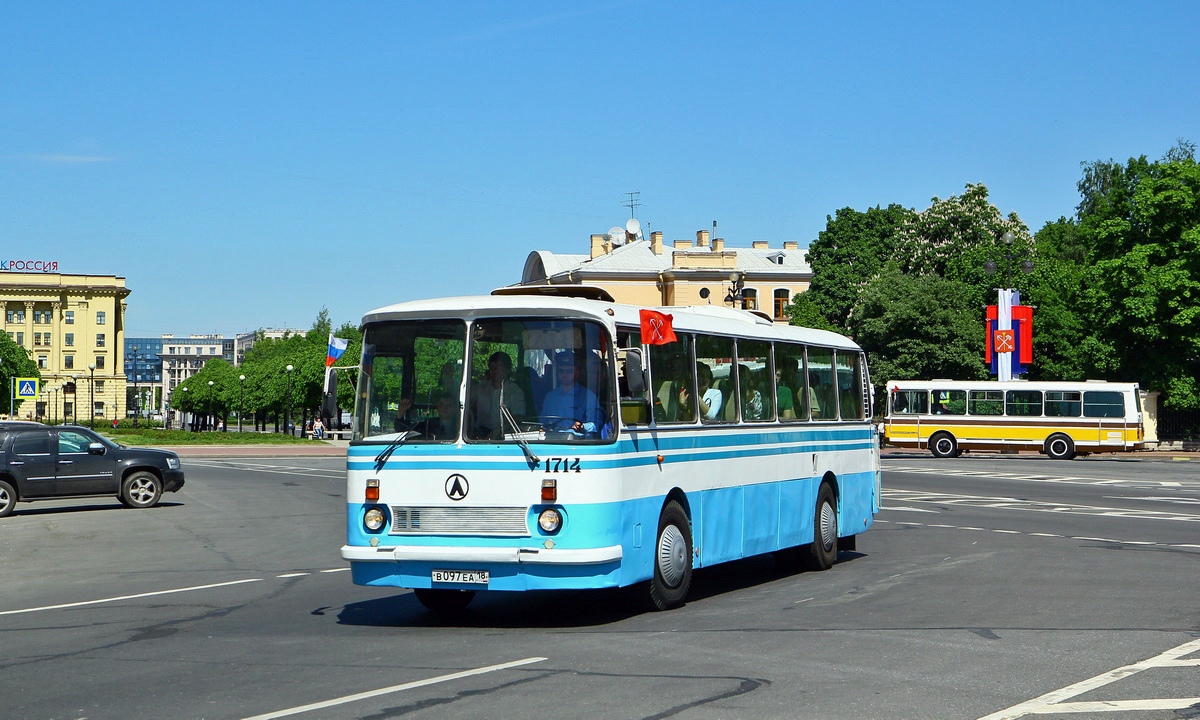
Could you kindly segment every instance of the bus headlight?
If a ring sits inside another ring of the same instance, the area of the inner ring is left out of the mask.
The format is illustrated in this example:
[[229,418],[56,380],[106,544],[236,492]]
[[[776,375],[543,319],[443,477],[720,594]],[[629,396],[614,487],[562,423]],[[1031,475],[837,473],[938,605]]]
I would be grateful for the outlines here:
[[555,533],[561,528],[562,522],[562,517],[560,512],[555,509],[551,508],[542,511],[538,518],[538,524],[542,531],[550,534]]
[[382,509],[377,507],[372,507],[366,511],[363,522],[365,527],[370,531],[378,531],[383,528],[386,522],[386,516]]

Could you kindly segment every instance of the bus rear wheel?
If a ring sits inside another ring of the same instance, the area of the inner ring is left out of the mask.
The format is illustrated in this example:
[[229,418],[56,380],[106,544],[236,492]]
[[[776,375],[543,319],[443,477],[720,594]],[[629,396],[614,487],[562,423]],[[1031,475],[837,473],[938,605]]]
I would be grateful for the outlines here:
[[654,560],[654,572],[649,587],[648,597],[651,608],[655,610],[666,610],[682,605],[690,587],[692,572],[692,539],[689,519],[678,502],[671,501],[666,504],[660,517]]
[[1068,460],[1073,459],[1076,453],[1073,441],[1068,435],[1059,433],[1051,436],[1046,440],[1044,447],[1044,451],[1047,456],[1053,459],[1061,459]]
[[464,610],[474,598],[476,591],[470,591],[447,589],[415,589],[414,592],[419,602],[427,609],[438,614],[450,614]]
[[931,452],[935,457],[942,458],[947,458],[958,457],[960,454],[956,439],[950,433],[942,432],[936,434],[930,439],[928,447]]

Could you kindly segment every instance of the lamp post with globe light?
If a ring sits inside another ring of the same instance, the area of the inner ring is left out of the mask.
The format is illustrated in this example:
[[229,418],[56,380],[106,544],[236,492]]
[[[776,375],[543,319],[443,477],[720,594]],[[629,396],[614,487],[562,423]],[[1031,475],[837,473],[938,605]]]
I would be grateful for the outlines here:
[[293,434],[290,421],[291,399],[291,374],[294,369],[292,364],[286,365],[287,383],[287,390],[284,422],[285,428],[288,434]]
[[90,420],[89,424],[91,429],[94,430],[94,372],[96,368],[95,362],[88,365],[90,380],[90,386],[89,390],[90,396],[90,405],[91,409],[90,414]]
[[244,374],[239,375],[240,388],[240,392],[238,414],[238,431],[240,434],[243,430],[244,400],[244,384],[246,377]]

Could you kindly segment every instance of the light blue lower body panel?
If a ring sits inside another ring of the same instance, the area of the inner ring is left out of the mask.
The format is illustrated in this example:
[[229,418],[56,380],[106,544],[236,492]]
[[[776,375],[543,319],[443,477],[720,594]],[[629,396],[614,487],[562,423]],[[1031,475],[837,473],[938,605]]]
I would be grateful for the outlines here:
[[[386,530],[374,534],[363,530],[362,517],[368,505],[349,503],[347,548],[343,550],[350,562],[353,581],[359,585],[417,588],[432,588],[432,570],[489,571],[488,585],[437,583],[438,588],[512,591],[622,587],[648,580],[653,576],[658,523],[666,498],[658,496],[611,503],[560,506],[565,520],[559,533],[545,534],[536,529],[537,505],[530,509],[530,526],[536,532],[524,537],[389,535]],[[695,567],[704,567],[812,542],[814,535],[814,508],[819,478],[800,478],[778,482],[695,491],[684,496],[684,505],[692,520]],[[870,525],[877,505],[874,471],[838,478],[839,535],[859,534]],[[393,547],[418,549],[450,548],[447,559],[396,559],[379,550]],[[452,559],[469,555],[505,557],[499,561],[465,561]],[[379,548],[370,548],[371,538],[376,538]],[[363,561],[374,549],[379,555]],[[596,561],[614,555],[618,560]],[[545,548],[549,539],[554,549]]]

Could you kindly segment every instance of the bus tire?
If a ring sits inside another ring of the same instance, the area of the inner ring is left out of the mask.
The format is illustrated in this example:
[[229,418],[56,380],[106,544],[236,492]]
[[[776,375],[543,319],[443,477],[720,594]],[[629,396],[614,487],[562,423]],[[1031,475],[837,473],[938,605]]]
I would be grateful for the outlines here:
[[814,541],[805,548],[802,557],[805,570],[828,570],[835,563],[838,551],[838,540],[837,505],[833,490],[828,483],[822,483],[817,495],[814,516]]
[[0,518],[6,517],[12,513],[18,499],[17,493],[13,485],[6,481],[0,480]]
[[158,477],[151,472],[142,471],[134,473],[124,480],[119,497],[120,501],[129,508],[147,508],[155,506],[158,502],[162,493],[162,484]]
[[1068,460],[1073,459],[1076,453],[1073,441],[1068,435],[1061,433],[1056,433],[1047,439],[1044,446],[1044,451],[1047,456],[1053,459],[1059,459]]
[[660,517],[654,556],[654,571],[649,587],[648,598],[652,610],[668,610],[682,605],[687,595],[691,583],[693,548],[690,521],[678,502],[672,500],[666,504]]
[[464,610],[472,601],[476,593],[472,591],[449,589],[415,589],[414,592],[418,601],[428,610],[437,614],[450,614]]
[[957,457],[959,453],[957,442],[953,435],[947,432],[940,432],[934,434],[930,439],[928,446],[929,449],[934,456],[940,458],[948,458]]

